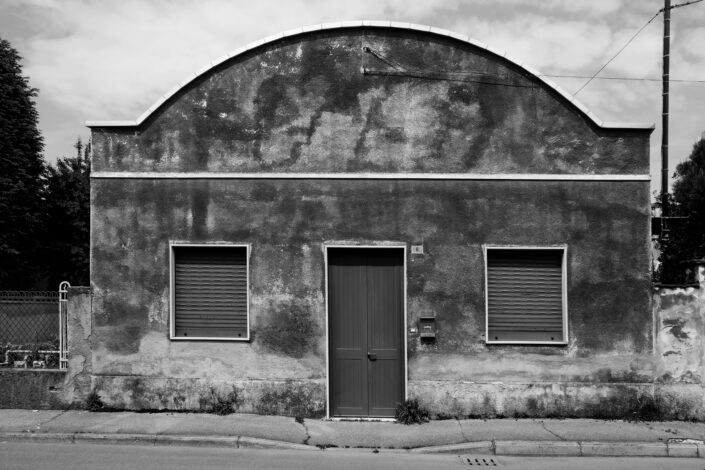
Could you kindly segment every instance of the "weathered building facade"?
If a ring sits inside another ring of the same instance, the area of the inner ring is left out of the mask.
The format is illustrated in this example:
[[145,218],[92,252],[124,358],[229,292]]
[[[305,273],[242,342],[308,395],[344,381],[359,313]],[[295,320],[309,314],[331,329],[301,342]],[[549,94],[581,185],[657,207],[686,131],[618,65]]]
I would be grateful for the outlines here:
[[603,124],[580,104],[529,69],[470,39],[428,27],[361,21],[299,30],[262,41],[216,62],[165,97],[136,122],[91,122],[94,155],[91,191],[92,385],[110,405],[132,408],[194,409],[207,393],[238,389],[242,411],[314,415],[375,417],[392,415],[395,403],[414,396],[438,415],[507,416],[620,416],[631,411],[653,384],[653,323],[650,305],[649,184],[649,124]]

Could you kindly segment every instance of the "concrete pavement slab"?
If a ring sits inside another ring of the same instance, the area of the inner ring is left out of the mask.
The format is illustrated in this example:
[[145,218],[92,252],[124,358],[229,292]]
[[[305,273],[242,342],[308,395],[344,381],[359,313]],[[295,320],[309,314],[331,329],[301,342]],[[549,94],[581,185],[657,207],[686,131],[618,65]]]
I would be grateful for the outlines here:
[[220,416],[204,414],[190,413],[186,414],[174,414],[168,422],[169,426],[164,426],[159,433],[176,435],[185,434],[191,435],[234,436],[244,436],[296,443],[303,443],[307,437],[306,429],[292,417],[253,415],[255,414],[234,414],[226,416]]
[[559,439],[545,428],[540,420],[526,419],[488,419],[486,420],[459,420],[457,421],[462,430],[463,435],[466,441],[495,440],[540,440],[553,441]]
[[66,412],[59,410],[28,410],[0,409],[0,432],[35,432],[40,428],[42,424],[52,420]]
[[421,425],[403,425],[391,422],[360,422],[340,421],[306,420],[305,424],[310,436],[309,444],[321,446],[354,447],[411,448],[460,443],[466,441],[456,420],[434,421]]
[[658,432],[643,422],[631,422],[616,420],[567,419],[561,420],[555,419],[553,420],[537,420],[543,423],[545,429],[561,439],[575,441],[615,441],[619,442],[630,441],[646,442],[651,441],[658,441],[660,436]]
[[43,424],[40,431],[45,433],[62,432],[108,434],[156,434],[160,421],[151,420],[140,417],[140,413],[128,412],[94,412],[73,410],[65,412],[52,421]]
[[652,429],[653,431],[658,433],[660,437],[667,438],[696,439],[701,441],[705,441],[705,423],[701,422],[662,421],[664,422],[649,422],[644,424]]
[[566,440],[617,441],[666,441],[670,439],[677,438],[705,440],[705,423],[681,422],[676,421],[660,422],[609,420],[571,419],[554,419],[552,420],[538,420],[543,422],[545,428],[554,434]]
[[307,436],[305,429],[292,418],[287,417],[240,414],[220,416],[198,413],[145,413],[123,412],[117,413],[105,412],[70,411],[42,426],[40,432],[63,432],[109,434],[185,435],[218,436],[245,436],[297,443],[303,443]]

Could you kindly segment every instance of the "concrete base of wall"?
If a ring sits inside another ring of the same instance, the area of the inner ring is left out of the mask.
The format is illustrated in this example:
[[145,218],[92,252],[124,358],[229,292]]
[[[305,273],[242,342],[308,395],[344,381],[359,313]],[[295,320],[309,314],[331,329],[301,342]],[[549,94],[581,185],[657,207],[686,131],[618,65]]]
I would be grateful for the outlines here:
[[199,378],[159,378],[139,376],[92,376],[92,389],[96,391],[107,407],[134,410],[144,409],[165,410],[185,410],[206,411],[219,400],[236,402],[238,412],[317,418],[325,415],[325,380],[286,380],[282,381],[256,380],[213,381]]
[[21,409],[61,409],[67,407],[63,398],[62,386],[67,372],[56,370],[30,370],[0,369],[0,408],[6,409],[10,408]]
[[439,381],[409,381],[409,396],[418,398],[422,405],[428,408],[432,415],[477,418],[513,417],[532,418],[555,418],[562,417],[618,419],[678,419],[682,420],[705,419],[704,386],[688,384],[615,383],[482,383]]
[[[549,418],[570,417],[576,418],[631,419],[657,420],[662,419],[705,420],[705,386],[694,384],[607,383],[484,383],[440,381],[409,381],[408,397],[415,397],[436,417],[482,418],[511,417]],[[134,376],[92,376],[92,386],[106,406],[117,409],[139,410],[144,409],[160,410],[207,411],[217,400],[229,400],[236,404],[239,412],[290,416],[321,417],[325,415],[326,403],[325,380],[289,380],[285,381],[255,380],[214,381],[194,378],[161,378]]]

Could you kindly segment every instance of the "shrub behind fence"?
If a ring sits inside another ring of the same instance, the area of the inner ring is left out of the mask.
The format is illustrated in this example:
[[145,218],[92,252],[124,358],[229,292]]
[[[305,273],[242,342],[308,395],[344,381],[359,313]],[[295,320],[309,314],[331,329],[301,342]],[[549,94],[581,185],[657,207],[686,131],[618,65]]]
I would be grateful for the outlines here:
[[20,344],[25,343],[37,343],[57,340],[59,335],[59,319],[58,315],[59,295],[57,291],[0,291],[0,343]]

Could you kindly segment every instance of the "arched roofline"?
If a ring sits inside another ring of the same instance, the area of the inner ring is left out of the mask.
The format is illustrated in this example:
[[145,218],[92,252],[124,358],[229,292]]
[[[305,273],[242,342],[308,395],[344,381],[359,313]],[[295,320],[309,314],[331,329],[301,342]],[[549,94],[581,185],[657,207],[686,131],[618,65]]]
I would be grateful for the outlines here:
[[505,52],[493,48],[485,43],[473,39],[468,36],[443,29],[418,24],[388,21],[358,20],[318,24],[294,29],[266,37],[253,42],[211,62],[203,68],[187,77],[161,97],[139,117],[135,120],[113,121],[87,121],[86,126],[91,128],[114,127],[138,127],[157,110],[181,90],[192,82],[221,64],[236,57],[261,46],[286,38],[294,37],[302,34],[340,29],[365,27],[385,29],[397,29],[424,32],[454,39],[471,45],[484,50],[505,59],[526,72],[552,89],[573,106],[585,117],[596,126],[603,129],[644,130],[653,130],[656,126],[652,123],[630,123],[606,122],[602,120],[574,97],[552,81],[544,78],[539,71],[513,58]]

